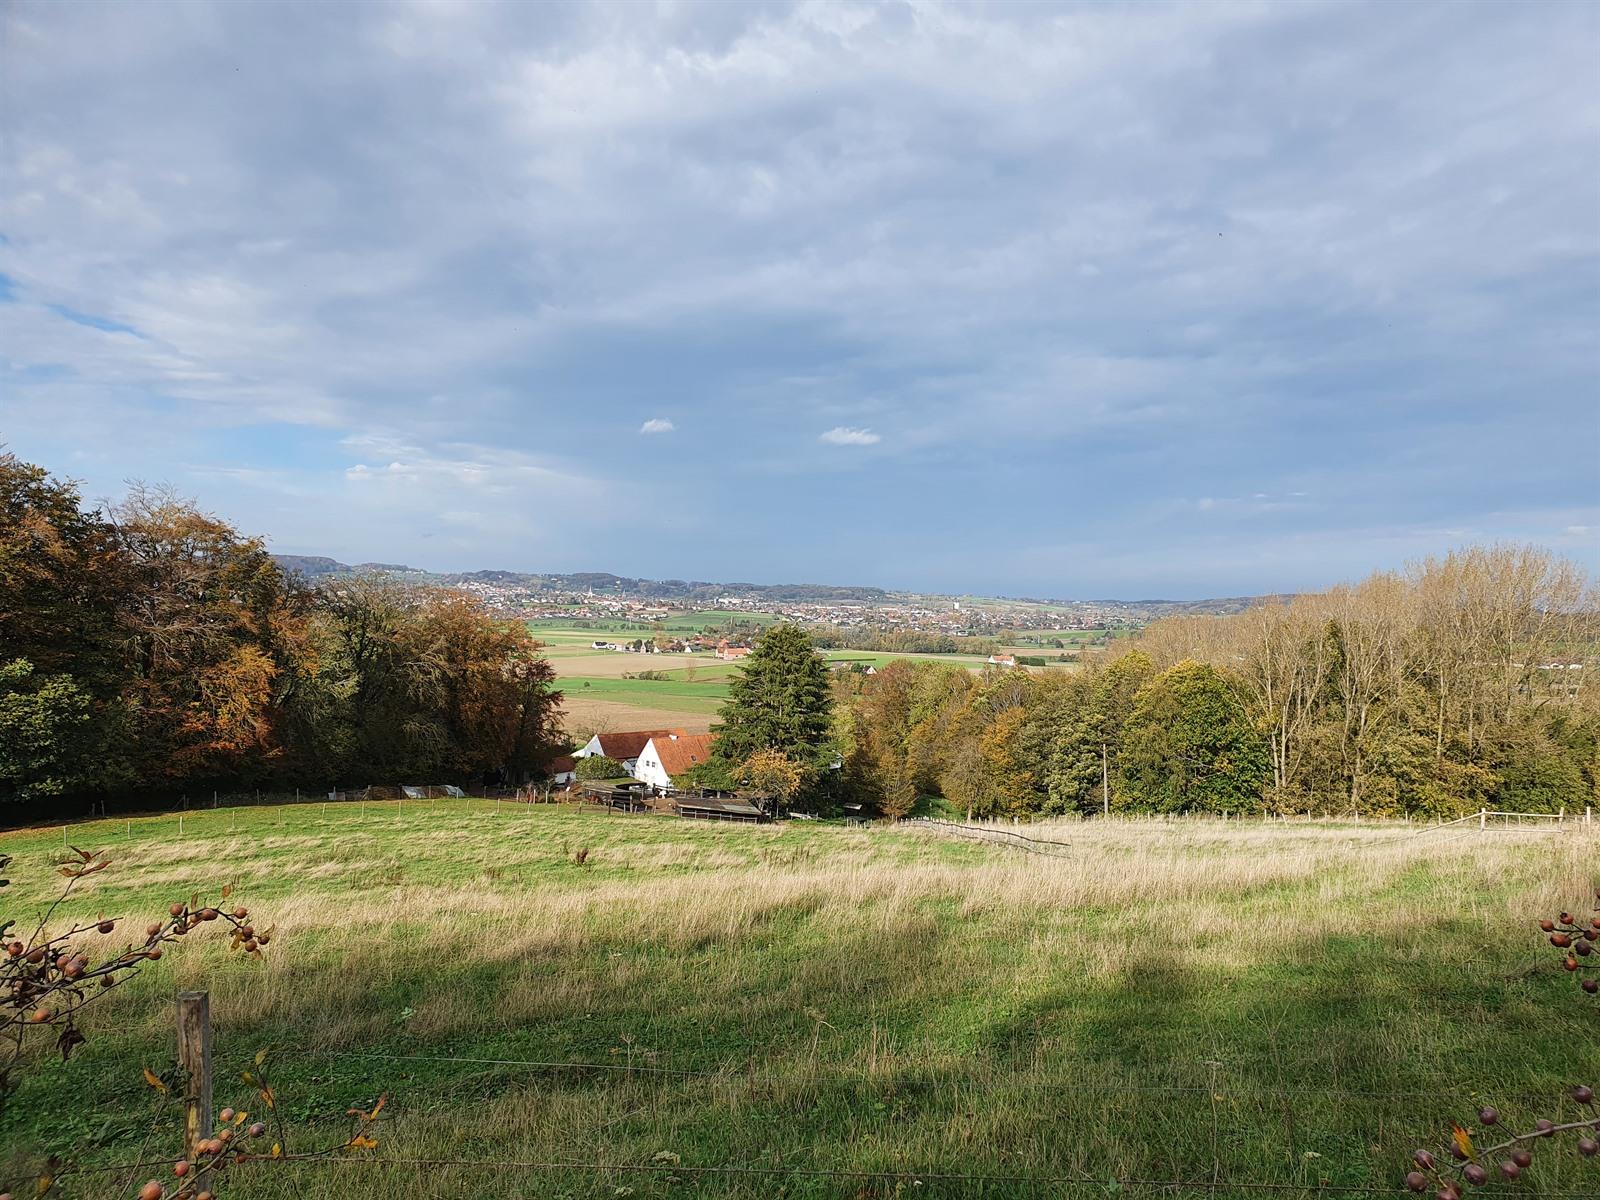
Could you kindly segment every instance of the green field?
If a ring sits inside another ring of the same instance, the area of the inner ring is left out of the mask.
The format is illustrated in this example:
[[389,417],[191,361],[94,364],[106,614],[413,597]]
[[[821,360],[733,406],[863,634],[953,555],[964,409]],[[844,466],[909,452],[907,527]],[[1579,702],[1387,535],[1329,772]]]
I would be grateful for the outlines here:
[[682,678],[681,672],[675,672],[672,681],[660,681],[601,677],[579,677],[562,680],[561,685],[567,695],[591,701],[618,703],[659,710],[665,713],[714,713],[727,698],[728,690],[726,680],[706,676],[691,682]]
[[[67,1062],[40,1045],[0,1125],[0,1188],[33,1194],[24,1166],[51,1151],[88,1166],[170,1156],[176,1116],[139,1078],[170,1061],[173,991],[204,986],[212,994],[221,1105],[249,1099],[231,1079],[260,1047],[274,1046],[274,1078],[294,1150],[341,1133],[345,1108],[390,1096],[376,1151],[357,1164],[237,1167],[227,1197],[821,1197],[1285,1196],[1393,1195],[1411,1149],[1492,1101],[1513,1121],[1573,1116],[1561,1088],[1597,1076],[1592,1011],[1533,933],[1536,917],[1586,903],[1600,854],[1596,841],[1509,834],[1438,843],[1379,825],[1111,822],[1059,827],[1073,857],[1043,859],[912,830],[808,824],[744,827],[474,802],[217,810],[167,817],[0,835],[0,850],[16,856],[6,910],[29,917],[46,903],[64,839],[114,859],[55,919],[127,914],[140,926],[172,901],[231,881],[257,921],[278,927],[266,964],[232,960],[204,933],[98,1004],[88,1045]],[[1514,1189],[1519,1197],[1600,1195],[1593,1164],[1552,1148]],[[128,1196],[130,1175],[66,1175],[63,1195]]]
[[[639,630],[608,631],[600,627],[583,628],[553,621],[529,623],[530,628],[545,645],[545,653],[556,670],[566,701],[567,729],[576,738],[598,729],[648,728],[658,723],[703,730],[727,696],[727,682],[740,669],[737,663],[719,660],[710,654],[641,655],[592,650],[592,641],[602,637],[640,634]],[[899,659],[920,659],[954,664],[973,671],[983,668],[983,656],[906,654],[830,649],[824,656],[831,661],[850,661],[881,668]],[[688,628],[734,614],[714,609],[674,618]],[[646,671],[669,675],[667,680],[623,679]],[[760,614],[770,623],[772,615]]]

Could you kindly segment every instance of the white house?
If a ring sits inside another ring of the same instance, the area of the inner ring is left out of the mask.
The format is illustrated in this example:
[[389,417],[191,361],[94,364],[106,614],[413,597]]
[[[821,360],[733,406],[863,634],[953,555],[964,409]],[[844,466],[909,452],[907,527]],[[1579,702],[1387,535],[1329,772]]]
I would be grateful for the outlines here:
[[611,733],[597,733],[583,746],[573,752],[575,759],[601,755],[616,760],[632,775],[641,752],[653,737],[665,738],[686,733],[680,729]]
[[673,787],[683,774],[709,758],[714,738],[712,734],[687,734],[680,731],[652,737],[639,753],[636,765],[631,772],[635,778],[658,789]]

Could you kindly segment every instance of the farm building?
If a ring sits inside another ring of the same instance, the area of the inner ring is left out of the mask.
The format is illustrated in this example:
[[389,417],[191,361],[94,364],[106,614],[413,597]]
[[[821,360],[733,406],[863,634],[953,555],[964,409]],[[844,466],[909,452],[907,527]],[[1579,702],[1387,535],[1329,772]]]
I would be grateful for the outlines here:
[[756,823],[772,820],[771,813],[757,801],[744,798],[720,798],[683,796],[673,800],[673,810],[680,816],[691,819],[737,821]]
[[729,661],[741,659],[751,654],[751,647],[731,644],[724,638],[719,643],[715,652],[715,658]]
[[687,734],[679,732],[653,738],[641,749],[632,772],[634,777],[655,788],[664,789],[678,786],[683,774],[708,759],[714,739],[712,734]]
[[564,785],[575,781],[576,757],[572,755],[562,755],[552,760],[548,767],[550,782],[556,785]]
[[653,738],[667,738],[686,735],[684,729],[662,729],[657,730],[610,733],[597,733],[583,746],[573,752],[575,759],[601,755],[619,761],[631,776],[634,772],[640,753]]
[[1017,661],[1015,655],[1009,654],[991,654],[986,661],[991,665],[1009,666],[1013,667],[1017,665]]

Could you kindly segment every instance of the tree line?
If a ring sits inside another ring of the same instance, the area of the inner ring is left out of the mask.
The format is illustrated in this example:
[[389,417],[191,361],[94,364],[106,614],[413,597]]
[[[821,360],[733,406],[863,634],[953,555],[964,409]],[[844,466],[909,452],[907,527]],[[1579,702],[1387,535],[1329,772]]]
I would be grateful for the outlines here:
[[1001,643],[995,639],[915,630],[886,630],[855,626],[819,625],[805,627],[813,643],[818,648],[890,653],[991,655],[998,651]]
[[1399,572],[1380,572],[1358,584],[1261,604],[1231,616],[1165,618],[1088,661],[1083,672],[966,671],[938,663],[898,661],[871,677],[839,676],[838,732],[851,782],[892,816],[909,811],[919,796],[937,796],[976,816],[1133,812],[1298,812],[1449,817],[1488,807],[1531,812],[1580,811],[1600,798],[1600,709],[1593,678],[1600,635],[1595,591],[1578,567],[1534,547],[1468,548]]
[[0,455],[0,801],[248,788],[522,779],[561,750],[560,701],[552,670],[523,624],[492,619],[472,596],[453,591],[400,586],[370,577],[342,577],[318,588],[281,571],[261,542],[167,491],[135,486],[124,500],[103,510],[85,509],[76,486],[9,454]]

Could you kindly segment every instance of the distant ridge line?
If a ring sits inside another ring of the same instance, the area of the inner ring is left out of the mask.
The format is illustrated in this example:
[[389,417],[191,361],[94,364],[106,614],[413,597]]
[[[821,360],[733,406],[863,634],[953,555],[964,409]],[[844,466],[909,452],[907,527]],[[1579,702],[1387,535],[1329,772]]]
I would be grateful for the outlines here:
[[[629,577],[606,572],[551,573],[486,569],[469,572],[433,572],[401,564],[367,562],[350,565],[327,556],[273,554],[280,567],[313,583],[324,579],[365,574],[405,576],[446,585],[475,582],[524,587],[534,591],[558,593],[589,593],[618,598],[673,601],[709,605],[724,597],[780,603],[880,603],[922,600],[975,602],[970,596],[888,589],[877,587],[793,583],[765,584]],[[1151,616],[1191,613],[1216,614],[1239,611],[1265,601],[1292,599],[1291,594],[1183,600],[1048,599],[994,596],[993,600],[1017,604],[1127,608]]]

